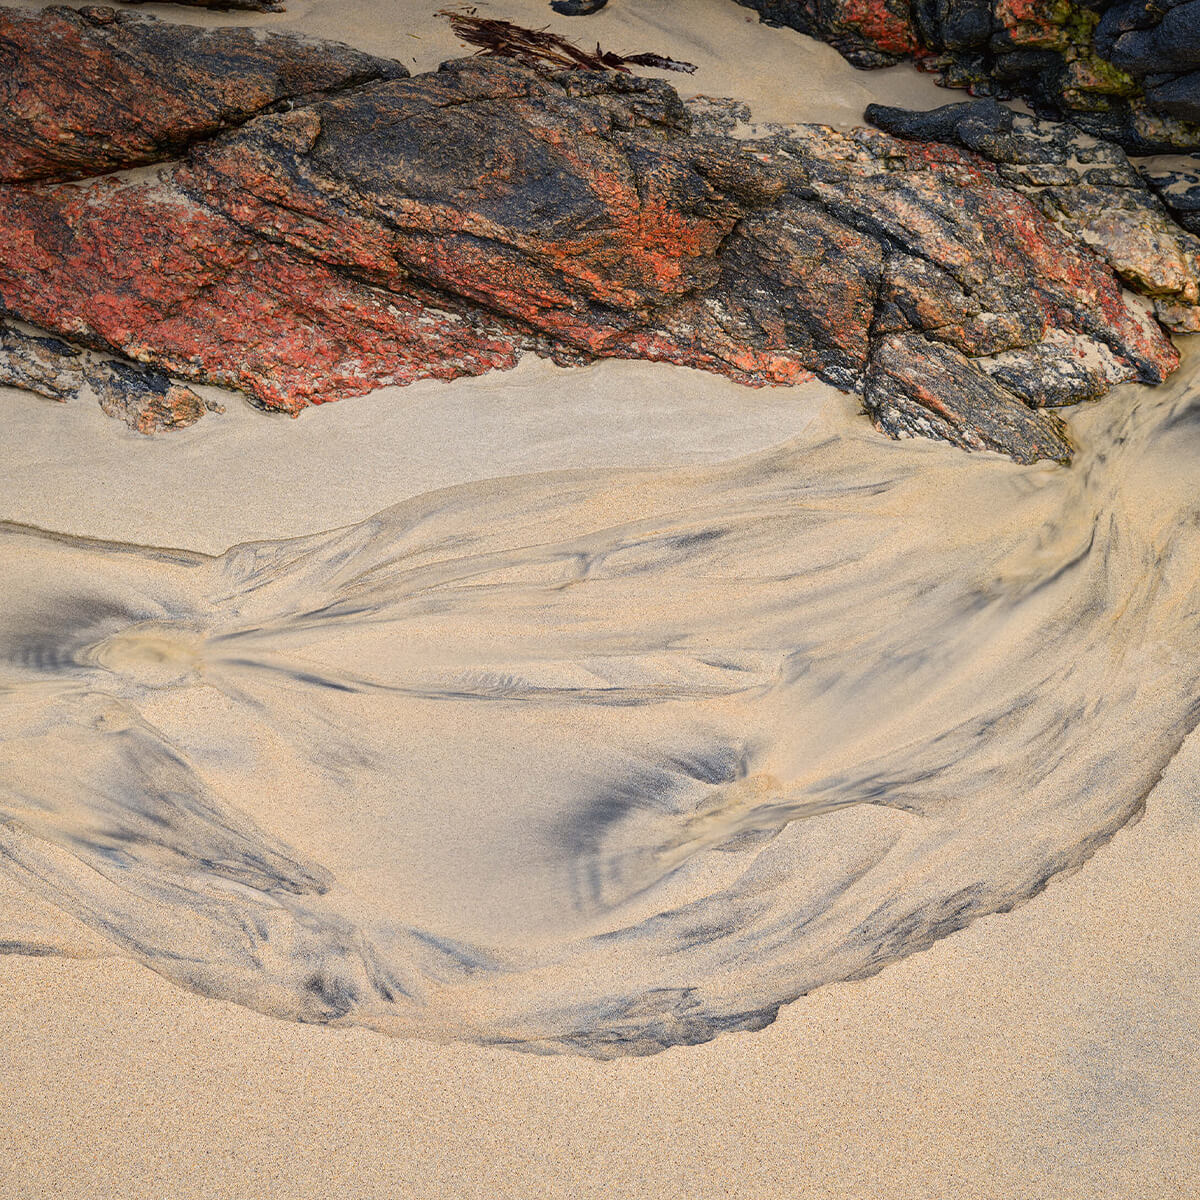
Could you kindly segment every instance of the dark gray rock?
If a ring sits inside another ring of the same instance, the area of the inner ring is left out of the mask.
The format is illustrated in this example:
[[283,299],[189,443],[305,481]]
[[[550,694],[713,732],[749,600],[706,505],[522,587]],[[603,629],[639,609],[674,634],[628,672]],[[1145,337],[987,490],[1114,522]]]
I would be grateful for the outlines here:
[[80,350],[56,338],[28,335],[0,321],[0,385],[27,390],[47,398],[64,401],[77,394],[85,381],[84,370],[85,363]]
[[1138,168],[1141,175],[1181,226],[1196,234],[1200,234],[1200,165],[1193,167],[1156,168],[1143,164]]
[[1050,414],[1035,410],[953,348],[931,342],[913,333],[885,338],[874,346],[865,380],[863,406],[878,427],[893,437],[936,437],[970,450],[995,450],[1023,464],[1045,459],[1068,462],[1073,451],[1061,422]]
[[1191,0],[1168,9],[1157,23],[1123,33],[1114,40],[1108,56],[1113,64],[1135,76],[1192,71],[1200,67],[1200,0]]

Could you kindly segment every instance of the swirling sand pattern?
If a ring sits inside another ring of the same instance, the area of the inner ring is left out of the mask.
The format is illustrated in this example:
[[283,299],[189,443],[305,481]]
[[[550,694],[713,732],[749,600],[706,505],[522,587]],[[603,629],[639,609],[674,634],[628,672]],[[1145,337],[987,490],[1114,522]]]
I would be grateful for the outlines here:
[[659,472],[579,472],[488,481],[429,494],[327,535],[239,546],[218,557],[80,540],[4,525],[0,667],[0,866],[5,876],[176,983],[286,1018],[605,1057],[644,1053],[769,1024],[782,1005],[827,982],[861,978],[984,914],[1008,910],[1084,860],[1133,817],[1198,717],[1197,493],[1187,474],[1200,424],[1182,384],[1150,397],[1133,391],[1098,411],[1075,468],[1023,468],[938,447],[885,444],[829,417],[788,446],[717,467]]

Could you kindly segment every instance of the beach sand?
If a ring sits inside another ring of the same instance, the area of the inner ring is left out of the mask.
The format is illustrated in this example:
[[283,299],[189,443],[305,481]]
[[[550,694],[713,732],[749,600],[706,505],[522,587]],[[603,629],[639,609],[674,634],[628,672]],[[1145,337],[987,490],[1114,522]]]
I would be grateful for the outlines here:
[[[0,929],[46,940],[67,955],[0,954],[0,994],[7,1030],[0,1092],[0,1197],[359,1197],[778,1197],[1180,1200],[1198,1195],[1192,1165],[1200,1155],[1200,874],[1196,861],[1200,743],[1190,736],[1146,801],[1145,815],[1014,911],[987,916],[865,979],[827,984],[786,1007],[766,1029],[606,1062],[287,1021],[181,988],[8,882],[0,890]],[[509,494],[513,477],[573,469],[711,472],[827,429],[843,440],[847,459],[875,461],[874,437],[850,399],[821,384],[756,391],[679,367],[610,362],[572,371],[528,359],[514,371],[446,385],[422,384],[308,410],[297,420],[265,415],[224,393],[227,411],[178,434],[141,439],[82,399],[63,407],[0,388],[10,464],[0,479],[0,517],[60,533],[218,554],[242,541],[304,536],[351,524],[436,489],[475,484],[470,497]],[[928,107],[955,98],[910,69],[856,73],[833,51],[721,0],[617,0],[592,19],[553,18],[541,0],[479,5],[479,10],[628,51],[651,49],[700,64],[696,76],[672,78],[682,91],[745,98],[759,119],[855,124],[871,99]],[[311,0],[276,18],[145,7],[169,19],[296,28],[402,58],[415,72],[458,53],[433,4]],[[936,479],[957,479],[961,455],[946,446],[895,447],[896,462],[930,463],[924,499],[937,504]],[[292,825],[285,778],[258,798],[255,819],[276,834],[317,837]],[[1146,393],[1125,387],[1077,422],[1085,443],[1111,413]],[[977,469],[1011,500],[1025,489],[1017,469],[982,458]],[[1129,494],[1155,504],[1135,478]]]

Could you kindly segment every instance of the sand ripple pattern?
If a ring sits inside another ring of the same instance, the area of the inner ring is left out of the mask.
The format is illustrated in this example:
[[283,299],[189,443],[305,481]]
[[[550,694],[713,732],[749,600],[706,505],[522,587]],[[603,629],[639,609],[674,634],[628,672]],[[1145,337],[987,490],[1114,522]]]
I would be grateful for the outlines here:
[[1093,413],[1076,466],[1025,468],[936,446],[887,444],[830,415],[788,446],[720,466],[664,472],[578,472],[490,481],[432,493],[330,534],[236,547],[220,557],[75,539],[0,525],[0,874],[179,985],[291,1019],[606,1057],[643,1053],[768,1024],[782,1005],[825,983],[864,977],[982,915],[1010,909],[1089,856],[1133,817],[1200,714],[1200,656],[1196,656],[1200,421],[1182,383],[1150,396],[1132,391]]

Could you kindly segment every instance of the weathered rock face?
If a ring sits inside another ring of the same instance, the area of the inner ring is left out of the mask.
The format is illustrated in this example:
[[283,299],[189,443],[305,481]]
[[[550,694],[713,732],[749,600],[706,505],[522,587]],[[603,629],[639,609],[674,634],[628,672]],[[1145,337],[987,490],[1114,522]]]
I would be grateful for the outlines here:
[[1107,7],[1095,36],[1096,47],[1108,60],[1142,84],[1147,104],[1156,111],[1181,121],[1200,123],[1200,2],[1196,0],[1125,0]]
[[190,202],[168,179],[155,184],[124,184],[108,179],[83,187],[68,184],[0,188],[0,304],[27,321],[98,348],[111,349],[180,377],[239,388],[265,407],[295,413],[308,404],[359,394],[379,386],[476,373],[515,365],[517,340],[510,332],[479,327],[468,312],[440,312],[437,298],[404,288],[392,293],[379,291],[264,241],[216,212]]
[[864,390],[864,406],[879,429],[893,436],[925,436],[939,438],[968,449],[1000,449],[1023,463],[1044,459],[1069,461],[1072,449],[1061,421],[1022,402],[1015,393],[984,373],[959,351],[912,334],[886,336],[875,344]]
[[147,434],[190,426],[201,418],[209,406],[193,391],[152,370],[132,364],[112,361],[97,364],[88,374],[88,381],[97,395],[102,410],[109,416],[124,420],[129,427],[140,433]]
[[919,141],[936,140],[965,147],[997,164],[1004,183],[1030,197],[1049,220],[1103,257],[1130,288],[1152,298],[1161,323],[1178,332],[1200,332],[1200,237],[1182,228],[1118,146],[1100,141],[1068,125],[1042,121],[1014,112],[992,101],[976,101],[922,113],[871,105],[867,117],[888,132]]
[[295,112],[260,119],[237,135],[197,148],[178,180],[199,201],[311,257],[390,287],[414,276],[599,354],[670,303],[712,287],[719,273],[715,253],[743,215],[781,194],[783,183],[732,143],[690,138],[684,107],[670,87],[630,76],[575,71],[547,77],[520,65],[469,59],[415,79],[366,88]]
[[16,387],[50,399],[65,401],[76,393],[85,383],[84,359],[80,350],[54,338],[31,336],[0,322],[0,386]]
[[63,403],[74,396],[86,385],[90,385],[105,413],[124,420],[131,428],[146,434],[193,425],[206,411],[221,410],[219,405],[207,403],[192,390],[172,382],[168,377],[141,366],[102,359],[59,340],[26,334],[0,322],[0,386],[17,387]]
[[945,86],[969,88],[976,95],[1026,98],[1041,116],[1068,120],[1137,154],[1200,148],[1200,0],[938,0],[737,0],[760,13],[766,22],[793,27],[833,45],[858,67],[880,67],[913,57],[926,70],[937,72]]
[[[879,427],[892,434],[929,433],[969,447],[998,449],[1022,461],[1070,455],[1062,425],[1042,408],[1100,394],[1121,379],[1163,380],[1178,358],[1161,326],[1124,296],[1113,272],[1088,247],[1084,222],[1053,218],[1003,174],[1010,164],[955,145],[923,145],[866,129],[847,135],[818,125],[766,130],[737,142],[707,115],[697,122],[666,83],[601,72],[544,71],[475,58],[414,79],[381,80],[252,121],[192,148],[150,183],[25,184],[0,187],[0,308],[39,326],[179,377],[240,388],[264,406],[288,411],[388,384],[510,367],[524,349],[575,362],[598,356],[657,359],[714,370],[748,384],[791,383],[811,372],[860,395]],[[1129,269],[1134,287],[1152,283]]]
[[0,8],[0,181],[77,178],[176,157],[192,143],[288,100],[348,87],[368,80],[406,76],[403,66],[336,44],[279,32],[264,36],[251,29],[205,29],[176,25],[103,7],[39,9]]

